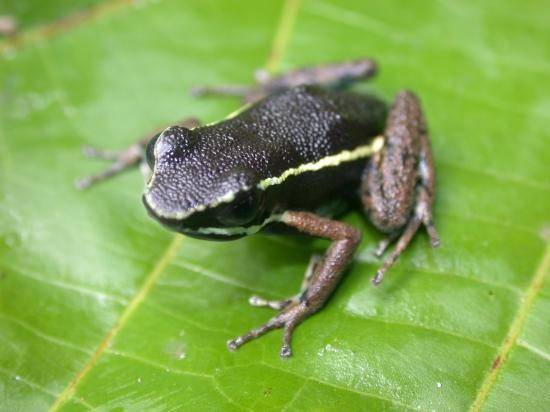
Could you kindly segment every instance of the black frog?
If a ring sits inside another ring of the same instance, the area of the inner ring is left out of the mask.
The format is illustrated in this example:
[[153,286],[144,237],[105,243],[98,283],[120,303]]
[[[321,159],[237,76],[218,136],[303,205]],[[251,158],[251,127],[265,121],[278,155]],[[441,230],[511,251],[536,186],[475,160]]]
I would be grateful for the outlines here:
[[196,94],[214,93],[240,94],[248,104],[244,108],[217,123],[201,126],[194,120],[187,120],[181,125],[171,126],[152,136],[147,136],[123,152],[116,154],[95,149],[87,149],[87,154],[116,160],[104,173],[79,181],[79,187],[86,187],[145,159],[149,169],[147,187],[142,200],[150,215],[168,228],[189,236],[214,240],[230,240],[260,232],[280,234],[294,232],[330,239],[332,243],[323,257],[312,260],[299,293],[287,299],[273,302],[254,295],[250,300],[251,305],[271,307],[279,312],[265,324],[228,342],[229,349],[233,350],[273,329],[284,328],[284,336],[280,356],[291,356],[290,340],[295,327],[322,307],[338,284],[360,241],[362,235],[356,228],[334,219],[335,205],[352,204],[354,199],[359,199],[369,220],[387,236],[378,246],[376,253],[380,256],[393,241],[397,243],[372,280],[375,285],[381,282],[385,273],[405,249],[422,224],[426,227],[433,247],[440,243],[432,219],[432,207],[435,191],[435,177],[426,124],[418,98],[410,91],[399,91],[391,108],[378,98],[345,90],[346,84],[372,76],[376,70],[376,63],[370,58],[301,69],[273,78],[264,77],[255,87],[229,86],[195,89]]

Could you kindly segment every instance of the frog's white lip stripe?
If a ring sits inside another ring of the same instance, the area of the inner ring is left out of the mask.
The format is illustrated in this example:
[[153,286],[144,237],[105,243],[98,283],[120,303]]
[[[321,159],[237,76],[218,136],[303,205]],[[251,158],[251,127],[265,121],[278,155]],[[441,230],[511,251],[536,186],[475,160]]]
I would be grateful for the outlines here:
[[[144,196],[145,196],[148,206],[159,216],[163,218],[180,220],[184,219],[197,212],[203,211],[207,209],[213,208],[223,203],[229,203],[233,201],[238,191],[225,193],[225,195],[217,199],[211,204],[199,205],[194,208],[187,210],[183,212],[165,212],[161,209],[156,206],[154,201],[151,197],[149,192],[147,190]],[[240,190],[248,190],[250,187],[246,187]]]
[[[384,145],[384,140],[383,136],[378,136],[368,145],[359,146],[352,150],[345,150],[334,155],[330,155],[322,158],[314,162],[306,163],[294,168],[290,168],[284,171],[280,176],[267,178],[259,182],[257,186],[259,190],[264,190],[271,186],[280,184],[290,177],[299,175],[306,172],[317,171],[327,167],[332,167],[337,166],[343,163],[350,162],[371,156],[371,155],[380,151]],[[213,201],[211,204],[199,205],[192,209],[181,212],[176,212],[168,213],[155,206],[154,202],[147,191],[145,197],[150,207],[161,217],[171,219],[183,219],[194,213],[215,207],[223,203],[229,203],[234,200],[239,190],[233,192],[229,192]],[[240,191],[250,190],[250,187],[244,187]],[[148,187],[152,186],[150,181]]]
[[187,234],[196,234],[211,235],[209,234],[230,236],[235,235],[250,235],[258,232],[262,228],[269,223],[281,221],[282,215],[276,214],[269,217],[260,224],[247,227],[234,227],[222,228],[212,227],[200,228],[196,230],[185,230],[184,233]]

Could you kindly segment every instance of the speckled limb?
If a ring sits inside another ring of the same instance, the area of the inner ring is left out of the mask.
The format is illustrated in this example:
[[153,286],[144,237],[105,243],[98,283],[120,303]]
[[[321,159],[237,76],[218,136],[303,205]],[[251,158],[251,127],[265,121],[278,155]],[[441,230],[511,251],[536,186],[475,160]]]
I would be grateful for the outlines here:
[[195,96],[216,95],[237,96],[241,97],[245,103],[252,103],[271,94],[300,85],[316,85],[330,87],[339,87],[355,82],[365,80],[375,75],[377,71],[377,64],[373,59],[366,58],[355,60],[324,64],[301,68],[287,72],[277,76],[272,76],[264,70],[257,71],[255,76],[256,86],[236,85],[200,86],[192,88],[191,94]]
[[396,247],[385,260],[373,280],[373,285],[378,285],[382,280],[385,273],[395,262],[399,256],[406,248],[422,224],[426,226],[433,248],[439,244],[439,239],[433,223],[432,208],[435,189],[435,175],[426,124],[418,98],[410,91],[403,91],[397,94],[395,102],[389,114],[385,132],[385,149],[371,158],[363,176],[362,191],[362,201],[365,206],[365,210],[373,224],[389,236],[378,245],[377,254],[381,255],[386,248],[393,240],[397,239]]
[[[140,166],[144,175],[150,173],[147,166],[144,162],[144,154],[146,146],[152,138],[163,131],[168,126],[163,126],[145,135],[137,141],[125,149],[120,151],[113,151],[87,146],[82,147],[83,153],[86,157],[111,161],[111,163],[107,168],[100,172],[77,180],[75,183],[76,189],[84,190],[96,184],[106,180],[124,171],[133,167]],[[191,128],[199,126],[199,121],[195,118],[186,118],[176,124],[184,127]]]
[[322,256],[318,255],[313,255],[306,269],[300,290],[297,294],[286,299],[278,300],[269,300],[257,295],[252,295],[249,299],[249,304],[256,307],[265,307],[277,310],[281,310],[290,304],[299,302],[307,291],[311,278],[317,267],[322,260]]
[[291,340],[294,329],[306,318],[320,309],[328,299],[338,284],[347,265],[351,260],[361,238],[361,233],[355,228],[345,223],[324,218],[308,212],[285,212],[281,220],[289,226],[293,227],[306,234],[329,239],[333,241],[321,261],[316,267],[313,274],[308,283],[308,287],[299,300],[286,305],[279,313],[263,325],[248,332],[232,340],[228,341],[227,345],[230,350],[235,350],[246,343],[257,338],[274,329],[284,328],[283,340],[280,355],[285,358],[291,356]]

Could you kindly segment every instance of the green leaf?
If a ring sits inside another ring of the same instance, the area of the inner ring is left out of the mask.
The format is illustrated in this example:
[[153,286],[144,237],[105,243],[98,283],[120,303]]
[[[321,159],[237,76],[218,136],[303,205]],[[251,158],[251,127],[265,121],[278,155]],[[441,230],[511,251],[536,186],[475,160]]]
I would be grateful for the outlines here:
[[[80,10],[83,17],[65,24],[60,19],[0,43],[0,255],[0,403],[5,410],[87,410],[251,409],[342,410],[549,410],[550,388],[549,181],[550,10],[543,1],[399,2],[351,0],[267,1],[112,1]],[[235,100],[191,99],[186,93],[193,84],[249,82],[254,69],[264,66],[279,70],[325,61],[367,56],[376,56],[382,68],[378,77],[363,88],[391,100],[397,90],[408,87],[420,94],[428,116],[438,176],[436,222],[443,242],[439,250],[430,250],[426,235],[419,235],[378,289],[369,284],[380,262],[371,256],[379,234],[357,213],[345,217],[366,234],[355,263],[325,309],[298,327],[293,343],[295,356],[285,362],[278,357],[281,333],[275,331],[231,354],[225,349],[225,341],[267,320],[271,312],[248,307],[247,296],[256,293],[275,298],[291,295],[297,290],[310,255],[324,251],[328,243],[256,236],[228,243],[212,243],[173,236],[147,217],[139,199],[144,184],[138,173],[127,173],[85,193],[74,190],[73,179],[98,170],[102,166],[82,159],[79,149],[84,143],[120,149],[147,131],[190,114],[211,122],[239,107]],[[4,5],[1,13],[16,14],[23,10],[44,11],[22,19],[30,26],[75,12],[68,6],[28,0]]]
[[[0,15],[6,15],[14,17],[16,21],[18,31],[26,30],[35,26],[53,21],[58,20],[60,24],[65,24],[73,20],[78,20],[84,17],[88,14],[93,13],[98,9],[93,7],[87,8],[88,7],[100,3],[100,0],[73,0],[69,2],[62,0],[49,0],[46,8],[38,2],[14,0],[3,0],[0,4]],[[54,23],[50,28],[55,25]]]

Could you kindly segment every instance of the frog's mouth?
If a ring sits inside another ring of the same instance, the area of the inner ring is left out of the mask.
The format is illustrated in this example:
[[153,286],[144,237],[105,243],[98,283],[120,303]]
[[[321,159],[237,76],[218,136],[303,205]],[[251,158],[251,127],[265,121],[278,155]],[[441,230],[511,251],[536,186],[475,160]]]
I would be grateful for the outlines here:
[[146,191],[142,196],[142,200],[150,214],[154,217],[169,219],[180,220],[187,219],[193,215],[213,209],[223,204],[232,202],[240,191],[231,191],[207,203],[202,203],[194,205],[180,211],[173,206],[173,210],[167,210],[167,208],[160,207],[154,197],[154,186],[152,187],[148,187]]
[[179,231],[179,227],[193,228],[202,226],[207,218],[208,206],[199,205],[197,207],[184,210],[167,210],[164,208],[158,206],[148,190],[142,197],[142,201],[150,216],[164,224],[174,229]]
[[215,208],[206,210],[199,213],[193,213],[182,219],[166,217],[159,215],[155,209],[151,207],[145,195],[141,198],[149,214],[152,217],[169,229],[191,237],[210,240],[231,240],[236,239],[256,233],[270,223],[280,221],[281,215],[273,215],[262,218],[258,221],[244,226],[235,226],[229,227],[217,221]]

